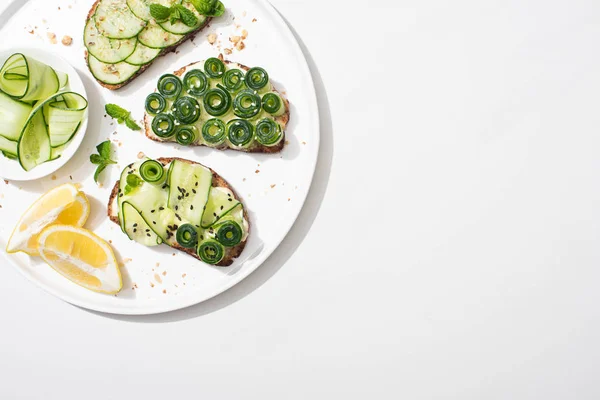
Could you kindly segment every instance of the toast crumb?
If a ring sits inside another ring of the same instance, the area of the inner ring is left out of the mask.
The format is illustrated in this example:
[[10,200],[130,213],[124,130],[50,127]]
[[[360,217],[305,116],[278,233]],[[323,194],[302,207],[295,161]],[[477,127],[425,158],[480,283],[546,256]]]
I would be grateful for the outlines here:
[[271,184],[270,186],[271,188],[275,188],[276,186],[276,184]]
[[217,38],[217,35],[214,33],[212,33],[207,36],[207,38],[208,42],[212,45],[216,42]]
[[138,159],[143,159],[145,156],[146,155],[142,152],[139,152],[137,156]]
[[160,277],[161,276],[155,273],[154,276],[155,280],[159,283],[162,283],[162,278]]
[[51,177],[51,181],[52,179],[53,181],[57,179],[57,176],[56,175],[52,175]]
[[61,39],[62,44],[66,46],[70,46],[71,45],[73,41],[72,37],[65,35],[64,37],[63,35],[62,41]]
[[243,39],[246,39],[248,36],[248,32],[245,28],[243,31],[242,29],[242,33],[241,35]]
[[228,55],[232,54],[232,50],[228,48],[225,48],[224,51],[225,54]]
[[257,20],[258,19],[254,18],[252,20],[253,23],[257,22]]
[[47,32],[47,36],[50,41],[52,44],[56,44],[57,43],[56,34],[49,32]]
[[255,172],[257,174],[261,171],[257,169]]
[[245,43],[242,41],[240,41],[240,42],[236,44],[236,48],[238,51],[242,51],[245,47]]

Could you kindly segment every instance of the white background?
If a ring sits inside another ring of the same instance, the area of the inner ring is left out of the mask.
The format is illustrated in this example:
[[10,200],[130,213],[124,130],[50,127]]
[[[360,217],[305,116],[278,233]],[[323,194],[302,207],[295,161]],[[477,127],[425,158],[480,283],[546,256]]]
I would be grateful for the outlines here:
[[322,120],[322,149],[312,191],[296,225],[275,254],[244,282],[206,303],[178,312],[153,317],[113,317],[89,312],[63,303],[30,284],[12,267],[3,268],[0,283],[0,399],[475,399],[598,399],[600,395],[600,290],[600,184],[600,112],[600,5],[597,1],[517,0],[334,1],[272,0],[301,40],[317,84]]

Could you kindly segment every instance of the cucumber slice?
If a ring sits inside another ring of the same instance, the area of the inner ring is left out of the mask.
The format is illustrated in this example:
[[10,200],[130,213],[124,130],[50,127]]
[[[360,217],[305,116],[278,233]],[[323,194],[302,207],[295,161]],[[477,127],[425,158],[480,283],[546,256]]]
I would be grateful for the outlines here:
[[120,84],[130,79],[140,68],[140,66],[132,65],[125,62],[122,62],[114,64],[103,63],[91,55],[88,55],[88,63],[90,70],[95,78],[100,81],[107,84]]
[[14,141],[18,141],[19,137],[33,107],[13,99],[0,91],[0,137]]
[[6,156],[10,156],[8,157],[15,158],[17,155],[17,146],[18,142],[10,140],[2,136],[0,136],[0,151]]
[[168,175],[169,191],[168,207],[176,212],[183,218],[198,226],[202,219],[203,210],[208,198],[212,183],[212,172],[207,168],[198,164],[192,164],[176,160],[174,160],[170,166]]
[[135,50],[125,61],[130,64],[140,66],[148,63],[155,59],[160,53],[162,49],[156,49],[148,47],[139,42],[138,42]]
[[89,53],[100,61],[106,63],[117,63],[125,60],[136,50],[137,38],[123,39],[110,39],[100,34],[96,26],[95,17],[91,17],[87,23],[84,32],[84,43]]
[[210,191],[207,204],[202,217],[202,228],[209,228],[224,217],[235,208],[241,204],[235,197],[231,191],[222,187],[213,187]]
[[53,161],[61,157],[64,150],[68,147],[69,143],[68,141],[67,143],[66,143],[62,145],[51,149],[51,156],[50,161]]
[[45,121],[47,123],[51,146],[56,147],[63,145],[70,141],[77,131],[83,118],[86,109],[88,105],[87,100],[77,93],[72,92],[65,93],[55,98],[56,101],[52,100],[45,102],[42,109]]
[[127,0],[127,4],[132,13],[136,15],[139,18],[145,21],[148,21],[152,19],[150,12],[150,4],[159,4],[168,7],[181,2],[181,0]]
[[161,244],[162,240],[151,228],[136,208],[128,202],[125,202],[122,207],[123,221],[125,228],[125,232],[129,238],[143,245],[151,247]]
[[144,27],[146,22],[136,17],[131,11],[127,5],[126,0],[101,0],[96,9],[95,16],[95,23],[99,32],[104,36],[111,39],[126,39],[135,37]]
[[19,53],[15,53],[5,63],[0,72],[0,90],[12,97],[18,100],[25,102],[40,100],[45,99],[55,93],[59,90],[59,79],[55,71],[49,66],[36,60]]
[[161,28],[157,23],[152,20],[148,24],[144,29],[138,36],[138,40],[143,44],[151,48],[165,48],[174,45],[180,41],[185,36],[170,33]]
[[[167,233],[173,225],[180,225],[188,221],[180,221],[172,210],[167,207],[168,197],[168,190],[162,189],[162,185],[155,185],[143,181],[139,175],[139,166],[148,159],[143,159],[124,169],[120,179],[119,210],[119,214],[122,230],[126,231],[125,222],[123,216],[123,206],[127,201],[147,220],[151,230],[155,232],[162,240],[168,243],[175,243],[175,239],[174,234],[170,235]],[[127,179],[131,175],[135,175],[140,181],[139,186],[132,188],[128,188]]]
[[191,27],[186,25],[180,20],[175,21],[175,23],[171,23],[169,19],[165,21],[159,23],[162,29],[170,33],[184,35],[193,31],[197,29],[205,23],[206,17],[200,14],[192,4],[186,1],[182,3],[183,6],[193,12],[198,19],[197,24]]
[[41,112],[36,109],[31,115],[24,128],[18,143],[18,156],[19,162],[25,171],[29,171],[35,167],[51,159],[51,150],[50,141],[46,125]]
[[59,82],[59,90],[65,89],[69,82],[69,79],[68,74],[67,74],[63,72],[54,70],[57,75]]

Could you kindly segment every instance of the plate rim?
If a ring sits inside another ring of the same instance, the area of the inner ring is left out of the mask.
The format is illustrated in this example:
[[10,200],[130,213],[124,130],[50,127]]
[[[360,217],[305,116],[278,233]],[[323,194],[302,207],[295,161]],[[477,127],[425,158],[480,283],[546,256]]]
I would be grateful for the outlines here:
[[[32,174],[29,177],[17,178],[0,174],[0,178],[18,182],[30,182],[44,178],[64,167],[76,154],[84,139],[87,132],[89,117],[89,112],[86,108],[82,123],[78,128],[73,140],[66,150],[67,156],[62,156],[56,160],[41,164],[38,166],[40,172],[34,174],[35,169],[28,172]],[[10,56],[10,53],[21,53],[26,55],[37,52],[53,58],[67,65],[70,71],[63,71],[69,73],[69,83],[74,78],[81,88],[81,95],[87,100],[88,96],[83,82],[74,66],[60,55],[49,51],[39,46],[28,45],[18,49],[19,50],[9,47],[4,49],[0,49],[0,64],[4,64],[6,55]],[[46,171],[42,170],[45,165],[53,166]]]
[[[308,182],[308,188],[299,201],[295,217],[288,221],[279,239],[275,241],[271,248],[260,253],[260,259],[253,268],[248,269],[214,291],[203,296],[182,296],[183,301],[161,305],[160,303],[141,309],[127,305],[119,306],[118,311],[113,307],[109,307],[96,304],[94,302],[77,299],[37,280],[31,273],[14,262],[4,250],[0,249],[2,256],[28,280],[46,292],[68,303],[78,307],[107,314],[136,316],[147,315],[156,315],[188,308],[200,304],[225,292],[241,282],[263,265],[280,246],[283,241],[289,234],[305,205],[307,198],[311,191],[320,152],[321,130],[321,121],[316,86],[307,58],[292,30],[282,16],[268,0],[254,0],[257,4],[262,5],[264,9],[279,27],[290,43],[298,57],[298,67],[310,81],[310,85],[306,85],[307,91],[306,98],[309,104],[309,113],[314,116],[310,128],[315,134],[316,141],[312,142],[315,149],[308,161],[311,165],[311,170]],[[20,0],[12,0],[7,7],[0,11],[0,18],[11,9],[11,5]],[[16,11],[20,10],[20,6]]]

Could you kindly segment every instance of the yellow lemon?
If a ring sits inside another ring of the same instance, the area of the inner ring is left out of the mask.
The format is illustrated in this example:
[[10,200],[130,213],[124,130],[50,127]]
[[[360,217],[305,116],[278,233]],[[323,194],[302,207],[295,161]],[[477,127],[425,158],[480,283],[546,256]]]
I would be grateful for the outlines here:
[[31,255],[39,255],[37,248],[38,237],[40,232],[49,225],[56,224],[63,224],[76,226],[80,227],[84,225],[90,213],[90,205],[88,200],[84,193],[79,191],[75,185],[71,184],[63,184],[49,191],[36,201],[30,207],[23,215],[17,224],[10,238],[6,249],[8,253],[15,253],[21,251]]
[[108,243],[88,230],[82,228],[65,225],[50,225],[41,232],[38,239],[38,251],[43,260],[63,276],[82,287],[98,292],[112,294],[119,292],[122,287],[122,277],[114,253]]

